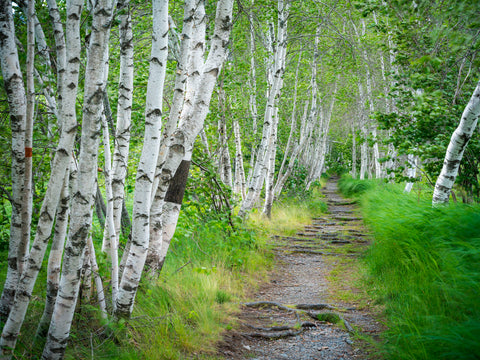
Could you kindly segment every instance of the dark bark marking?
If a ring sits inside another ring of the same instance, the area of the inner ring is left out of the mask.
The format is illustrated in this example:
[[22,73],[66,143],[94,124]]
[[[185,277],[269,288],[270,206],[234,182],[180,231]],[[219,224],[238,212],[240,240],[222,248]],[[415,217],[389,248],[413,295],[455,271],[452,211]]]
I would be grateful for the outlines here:
[[190,165],[190,161],[182,160],[178,168],[170,182],[170,184],[165,196],[165,202],[169,202],[181,205],[183,200],[186,184],[188,178]]

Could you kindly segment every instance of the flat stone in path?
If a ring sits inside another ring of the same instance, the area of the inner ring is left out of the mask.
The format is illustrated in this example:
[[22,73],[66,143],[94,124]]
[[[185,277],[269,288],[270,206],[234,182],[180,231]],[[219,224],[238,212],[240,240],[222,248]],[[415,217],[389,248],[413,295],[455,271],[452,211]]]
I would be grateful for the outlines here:
[[[370,334],[379,332],[380,326],[367,311],[360,311],[350,304],[328,304],[332,307],[321,310],[293,310],[293,304],[314,305],[311,309],[317,309],[328,303],[328,284],[327,277],[331,268],[326,258],[332,255],[357,256],[346,252],[332,253],[336,249],[365,242],[362,231],[358,227],[362,220],[356,215],[354,201],[344,199],[338,192],[336,179],[330,179],[324,191],[331,213],[313,220],[313,225],[307,225],[304,231],[292,237],[284,236],[273,236],[277,266],[269,284],[264,284],[251,300],[253,302],[261,301],[270,304],[274,303],[280,306],[242,306],[242,312],[239,316],[240,327],[227,333],[219,349],[219,354],[226,359],[245,359],[268,360],[287,359],[296,360],[371,359],[361,348],[361,344],[355,343],[347,329],[352,330],[352,326],[360,331],[365,331]],[[320,314],[325,321],[316,320],[316,314]],[[304,242],[305,246],[298,243]]]

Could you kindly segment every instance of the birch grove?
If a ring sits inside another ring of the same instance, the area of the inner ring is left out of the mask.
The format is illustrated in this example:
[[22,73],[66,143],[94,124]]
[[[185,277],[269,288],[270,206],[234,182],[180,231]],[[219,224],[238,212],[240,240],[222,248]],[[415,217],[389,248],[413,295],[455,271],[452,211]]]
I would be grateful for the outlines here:
[[[350,2],[270,0],[265,1],[203,0],[133,2],[129,0],[67,1],[0,0],[0,62],[3,100],[0,104],[0,225],[0,254],[4,256],[4,281],[0,301],[1,359],[37,356],[46,359],[61,359],[78,353],[69,344],[88,347],[92,358],[102,342],[136,343],[131,334],[143,326],[144,301],[157,301],[157,287],[167,303],[175,290],[165,285],[181,273],[207,274],[252,266],[247,262],[228,263],[211,256],[214,266],[195,260],[194,254],[209,254],[204,245],[216,240],[215,247],[237,254],[256,250],[255,239],[238,239],[251,213],[273,219],[278,208],[292,200],[316,197],[324,175],[349,173],[355,178],[404,182],[407,193],[419,182],[419,193],[432,191],[432,205],[448,204],[450,193],[455,201],[478,202],[479,139],[475,129],[479,114],[477,35],[467,15],[459,14],[457,29],[444,33],[446,19],[435,3],[423,15],[398,3],[405,22],[396,17],[390,5],[375,1],[360,10]],[[178,310],[171,303],[172,312],[194,323],[201,315],[196,307]],[[418,35],[411,23],[434,26],[440,37]],[[178,321],[167,312],[158,319],[158,327]],[[194,284],[216,289],[220,309],[223,284]],[[192,225],[199,223],[211,232],[205,235]]]

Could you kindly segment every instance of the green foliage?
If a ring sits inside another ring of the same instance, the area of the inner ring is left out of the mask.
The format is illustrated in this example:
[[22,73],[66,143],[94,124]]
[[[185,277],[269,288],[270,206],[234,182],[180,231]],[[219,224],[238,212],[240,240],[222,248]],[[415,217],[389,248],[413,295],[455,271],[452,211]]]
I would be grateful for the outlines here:
[[[381,14],[379,25],[375,27],[378,32],[390,40],[389,50],[395,55],[395,65],[398,71],[392,69],[394,83],[388,95],[395,108],[379,111],[374,116],[381,128],[389,131],[389,137],[385,140],[385,144],[393,144],[400,155],[412,154],[418,155],[423,162],[423,170],[433,183],[440,172],[451,135],[457,126],[479,78],[479,60],[477,55],[480,45],[477,34],[478,10],[472,1],[457,0],[448,2],[428,1],[417,1],[414,5],[407,1],[393,1],[387,5],[380,1],[370,1],[364,4],[356,3],[365,15],[374,11]],[[480,151],[480,139],[477,132],[471,139],[460,167],[457,183],[468,193],[469,197],[480,198],[480,187],[478,179],[479,160],[475,155]],[[395,181],[404,181],[404,167],[399,166],[395,172]]]
[[383,347],[387,359],[474,359],[480,352],[480,310],[478,298],[480,291],[480,238],[477,230],[480,225],[480,208],[476,206],[460,205],[438,208],[431,208],[430,199],[420,200],[412,194],[403,194],[400,189],[387,185],[365,193],[363,200],[363,211],[368,226],[373,230],[375,238],[366,258],[369,274],[369,285],[378,302],[384,304],[389,328],[385,335],[386,341]]

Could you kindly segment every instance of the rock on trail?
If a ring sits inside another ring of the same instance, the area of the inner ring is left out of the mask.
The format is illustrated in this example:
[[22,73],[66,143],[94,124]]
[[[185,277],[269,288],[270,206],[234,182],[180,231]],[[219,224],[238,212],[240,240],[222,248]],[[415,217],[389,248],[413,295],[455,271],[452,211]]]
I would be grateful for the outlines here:
[[252,359],[261,360],[292,359],[304,360],[319,359],[370,359],[361,343],[352,339],[352,331],[366,332],[370,335],[380,332],[380,326],[367,311],[355,309],[352,305],[343,303],[335,304],[329,303],[329,284],[327,277],[331,268],[329,257],[353,257],[366,247],[367,238],[353,201],[344,199],[338,192],[337,179],[331,178],[322,192],[326,197],[329,213],[321,217],[312,219],[312,224],[308,225],[294,236],[273,236],[277,266],[270,282],[262,286],[250,303],[243,305],[239,318],[240,328],[227,333],[218,353],[226,359]]

